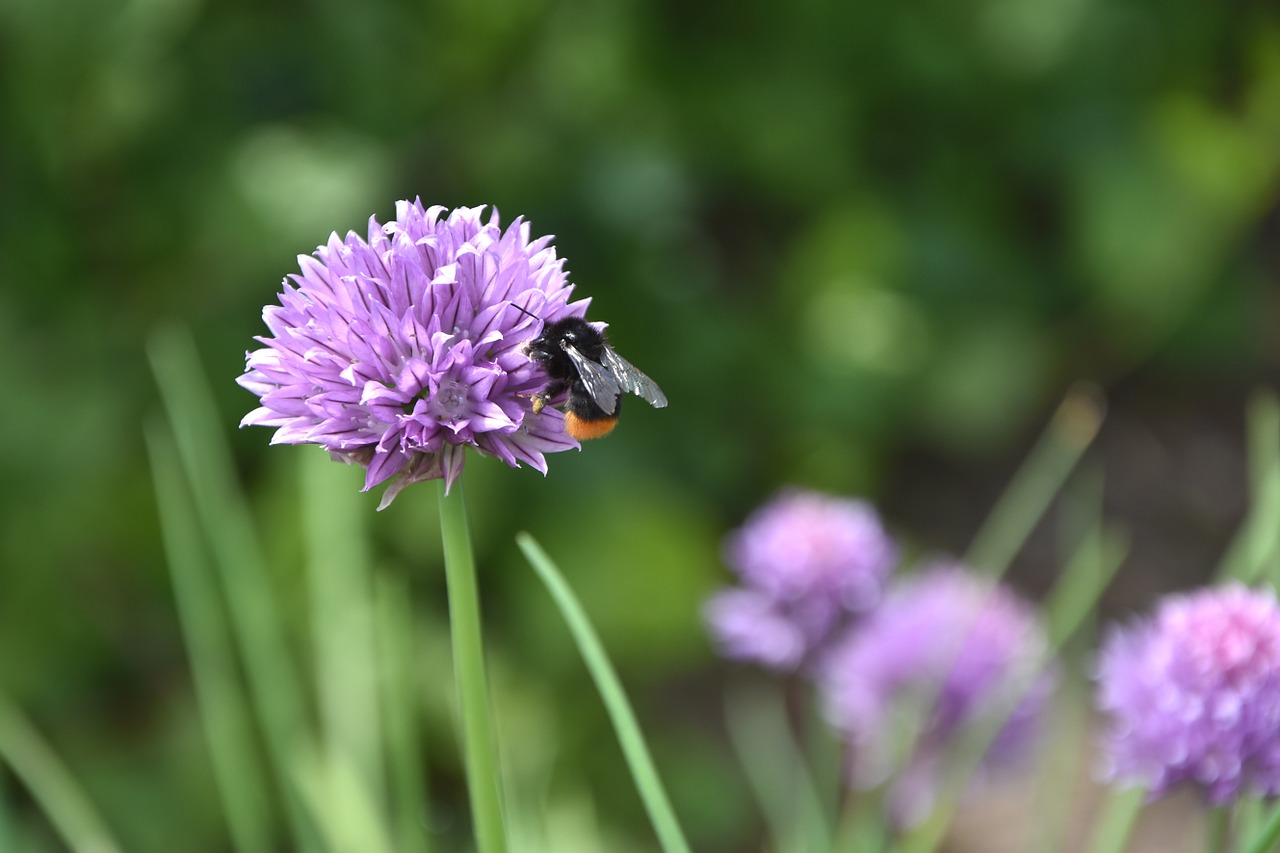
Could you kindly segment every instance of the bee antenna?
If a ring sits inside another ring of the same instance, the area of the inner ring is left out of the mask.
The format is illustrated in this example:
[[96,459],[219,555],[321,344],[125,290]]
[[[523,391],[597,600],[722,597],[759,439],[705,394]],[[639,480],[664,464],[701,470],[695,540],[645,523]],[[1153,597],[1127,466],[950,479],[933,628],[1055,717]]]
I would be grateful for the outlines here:
[[542,320],[539,316],[531,312],[512,302],[509,305],[519,311],[535,319]]

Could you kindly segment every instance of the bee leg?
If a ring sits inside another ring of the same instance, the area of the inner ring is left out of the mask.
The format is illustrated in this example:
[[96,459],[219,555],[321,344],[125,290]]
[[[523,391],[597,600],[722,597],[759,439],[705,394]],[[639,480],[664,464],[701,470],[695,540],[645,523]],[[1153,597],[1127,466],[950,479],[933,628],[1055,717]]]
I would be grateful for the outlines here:
[[534,394],[524,395],[530,397],[533,414],[539,414],[545,407],[550,399],[567,390],[567,383],[558,380],[552,382],[543,392]]

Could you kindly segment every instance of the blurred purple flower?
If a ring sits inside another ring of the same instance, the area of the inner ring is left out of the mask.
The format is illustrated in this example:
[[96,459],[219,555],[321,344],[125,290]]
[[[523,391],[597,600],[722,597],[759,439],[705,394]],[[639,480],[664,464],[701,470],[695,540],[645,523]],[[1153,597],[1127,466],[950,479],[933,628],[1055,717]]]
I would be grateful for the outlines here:
[[804,657],[808,644],[798,622],[782,610],[774,599],[755,590],[736,588],[722,591],[707,602],[704,613],[705,618],[725,655],[735,659],[752,661],[772,669],[783,670],[794,669]]
[[261,398],[261,406],[248,414],[240,424],[278,427],[271,443],[311,443],[325,447],[335,459],[366,466],[365,491],[391,479],[382,507],[409,483],[442,477],[450,487],[461,471],[467,445],[516,467],[522,462],[546,473],[544,454],[579,447],[563,431],[562,414],[549,406],[534,415],[529,396],[543,389],[547,377],[521,350],[538,329],[539,320],[511,307],[516,304],[546,322],[584,314],[589,300],[569,303],[572,288],[547,236],[530,242],[529,226],[519,218],[503,232],[495,209],[485,222],[480,208],[445,209],[398,201],[395,220],[383,226],[371,216],[366,239],[351,231],[343,241],[336,233],[311,256],[299,256],[300,272],[284,283],[279,306],[266,306],[262,316],[272,336],[257,338],[265,347],[247,354],[246,371],[237,382]]
[[865,502],[789,488],[752,514],[741,528],[731,533],[725,541],[725,560],[740,577],[745,586],[721,592],[706,604],[705,619],[721,650],[727,657],[751,661],[779,670],[793,669],[813,656],[850,615],[864,612],[878,603],[883,585],[897,558],[897,549],[883,528],[875,509]]
[[899,583],[876,610],[846,635],[821,662],[816,676],[830,722],[853,745],[851,770],[858,785],[871,786],[895,777],[889,800],[896,820],[908,824],[926,816],[931,807],[939,769],[951,745],[981,722],[1001,726],[985,757],[987,763],[1011,759],[1028,741],[1055,681],[1047,665],[1047,644],[1034,608],[1005,588],[971,572],[959,564],[947,562],[928,567]]
[[1237,584],[1164,598],[1157,605],[1153,617],[1110,632],[1100,652],[1097,701],[1111,721],[1105,744],[1108,779],[1147,786],[1153,797],[1184,781],[1199,788],[1211,804],[1226,804],[1245,791],[1269,797],[1280,795],[1280,609],[1273,589],[1254,591]]

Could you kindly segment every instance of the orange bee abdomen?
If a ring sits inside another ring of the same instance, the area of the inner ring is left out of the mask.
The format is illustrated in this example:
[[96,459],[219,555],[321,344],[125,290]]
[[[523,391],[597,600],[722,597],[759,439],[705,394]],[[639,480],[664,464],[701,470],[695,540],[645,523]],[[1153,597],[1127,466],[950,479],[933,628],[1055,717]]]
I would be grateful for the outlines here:
[[582,441],[602,437],[610,433],[618,421],[617,417],[584,419],[570,411],[566,411],[564,415],[564,429],[565,433],[576,440]]

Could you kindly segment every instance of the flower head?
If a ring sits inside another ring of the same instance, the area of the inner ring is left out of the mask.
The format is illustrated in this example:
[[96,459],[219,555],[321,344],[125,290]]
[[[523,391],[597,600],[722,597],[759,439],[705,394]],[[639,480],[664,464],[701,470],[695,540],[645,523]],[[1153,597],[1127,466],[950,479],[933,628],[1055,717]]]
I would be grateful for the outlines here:
[[516,467],[522,462],[546,473],[545,454],[579,446],[563,432],[562,414],[549,406],[534,415],[530,398],[546,385],[546,376],[521,349],[540,324],[584,314],[589,300],[569,303],[572,288],[547,236],[531,241],[529,224],[519,219],[502,231],[496,210],[485,220],[481,208],[446,209],[400,201],[393,221],[383,226],[370,217],[367,239],[351,231],[343,240],[336,233],[311,256],[299,256],[300,273],[288,276],[277,306],[267,306],[262,314],[271,336],[257,338],[265,347],[247,354],[246,371],[237,382],[261,398],[261,406],[248,414],[241,424],[277,427],[272,443],[311,443],[325,447],[336,459],[366,466],[365,490],[394,478],[381,504],[386,506],[405,485],[421,480],[443,478],[448,488],[460,474],[467,445]]
[[[852,772],[862,784],[875,784],[896,771],[909,789],[894,791],[899,818],[908,822],[927,810],[936,778],[935,769],[949,745],[982,720],[1001,726],[987,758],[997,761],[1012,756],[1028,739],[1054,681],[1047,671],[1047,643],[1032,607],[1008,590],[953,563],[941,563],[924,569],[899,584],[874,611],[825,656],[816,676],[830,722],[854,745]],[[908,747],[901,767],[895,768],[895,748]],[[912,721],[913,729],[903,732],[902,721]]]
[[1106,741],[1107,775],[1113,779],[1146,785],[1153,797],[1184,781],[1198,787],[1212,804],[1225,804],[1246,790],[1270,797],[1280,795],[1280,609],[1272,589],[1252,591],[1239,584],[1166,598],[1159,602],[1152,618],[1112,630],[1101,649],[1097,703],[1112,720]]
[[789,488],[750,516],[742,527],[727,536],[724,551],[726,561],[744,583],[744,587],[724,591],[707,603],[705,615],[713,634],[726,656],[757,662],[776,669],[791,669],[813,656],[849,616],[864,612],[878,602],[883,585],[897,558],[897,548],[884,529],[875,510],[866,502]]
[[742,588],[733,588],[720,591],[705,604],[704,616],[721,650],[727,657],[754,662],[775,670],[793,670],[805,657],[809,644],[802,627],[804,621],[787,612],[774,598],[755,590]]

